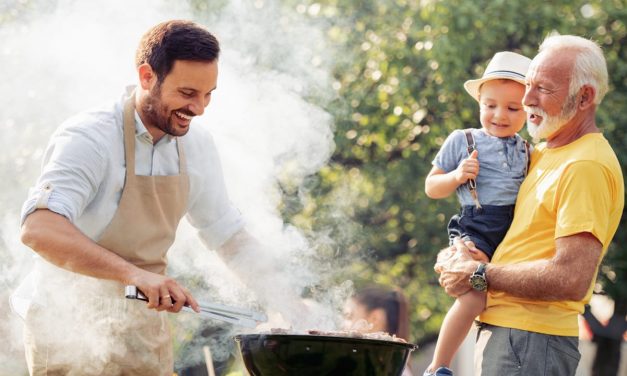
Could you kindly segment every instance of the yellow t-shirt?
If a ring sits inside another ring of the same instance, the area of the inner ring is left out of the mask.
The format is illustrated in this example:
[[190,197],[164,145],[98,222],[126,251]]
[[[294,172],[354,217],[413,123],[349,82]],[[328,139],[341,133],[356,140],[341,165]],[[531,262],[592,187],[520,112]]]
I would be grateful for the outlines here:
[[[513,222],[505,237],[497,249],[492,260],[493,264],[512,264],[541,259],[551,259],[555,254],[555,239],[583,232],[590,232],[602,243],[604,255],[617,229],[624,207],[624,184],[620,165],[615,154],[601,133],[588,134],[565,146],[549,149],[542,143],[535,148],[529,173],[522,185],[518,194]],[[513,297],[503,292],[488,292],[487,309],[480,315],[480,321],[494,325],[554,335],[578,336],[578,326],[577,315],[583,311],[591,296],[594,283],[594,278],[585,297],[582,301],[537,301]]]

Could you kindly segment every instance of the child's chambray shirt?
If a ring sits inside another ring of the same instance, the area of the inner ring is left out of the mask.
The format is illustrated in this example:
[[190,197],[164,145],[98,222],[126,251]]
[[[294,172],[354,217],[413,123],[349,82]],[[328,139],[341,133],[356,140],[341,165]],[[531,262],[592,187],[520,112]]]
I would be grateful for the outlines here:
[[[482,129],[473,128],[471,131],[475,141],[480,167],[479,175],[476,180],[479,202],[483,205],[491,205],[502,206],[515,204],[519,188],[525,176],[528,160],[528,156],[524,140],[518,135],[505,138],[501,138],[490,135]],[[447,173],[456,169],[463,159],[468,157],[467,141],[463,130],[455,130],[447,138],[432,163],[434,165]],[[456,191],[458,199],[462,206],[475,205],[466,184],[461,184]]]

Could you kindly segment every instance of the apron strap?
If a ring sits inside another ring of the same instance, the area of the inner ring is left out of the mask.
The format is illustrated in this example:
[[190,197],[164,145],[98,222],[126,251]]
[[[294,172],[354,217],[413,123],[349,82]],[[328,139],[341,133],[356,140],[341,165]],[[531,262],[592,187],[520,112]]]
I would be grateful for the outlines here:
[[135,176],[135,126],[134,128],[135,120],[134,116],[135,102],[135,91],[133,91],[125,102],[124,106],[123,123],[124,144],[125,152],[126,174],[127,182],[130,176],[131,178]]

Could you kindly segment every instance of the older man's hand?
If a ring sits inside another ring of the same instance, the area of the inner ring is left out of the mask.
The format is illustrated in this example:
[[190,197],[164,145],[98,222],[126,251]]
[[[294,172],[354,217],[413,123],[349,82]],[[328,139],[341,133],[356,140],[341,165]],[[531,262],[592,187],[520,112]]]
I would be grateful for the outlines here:
[[[445,289],[446,293],[452,296],[457,297],[469,291],[471,288],[469,281],[469,277],[476,269],[479,263],[473,259],[473,255],[470,247],[474,247],[471,241],[467,243],[460,239],[456,239],[453,246],[447,250],[451,250],[455,253],[453,256],[446,258],[446,255],[443,255],[441,264],[435,267],[439,266],[440,273],[439,283]],[[440,263],[440,256],[438,256],[438,263]]]
[[437,256],[436,264],[434,265],[434,269],[437,273],[441,273],[444,270],[450,269],[451,266],[454,261],[454,258],[456,254],[456,249],[453,245],[440,251]]

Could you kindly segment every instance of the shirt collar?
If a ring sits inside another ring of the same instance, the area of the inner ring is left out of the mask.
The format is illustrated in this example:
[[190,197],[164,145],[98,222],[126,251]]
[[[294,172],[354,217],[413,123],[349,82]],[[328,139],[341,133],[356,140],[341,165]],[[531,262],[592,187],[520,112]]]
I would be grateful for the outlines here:
[[507,144],[512,145],[516,145],[518,141],[518,138],[514,135],[515,136],[511,136],[504,138],[504,140]]
[[486,129],[481,128],[481,134],[486,137],[491,138],[495,138],[501,140],[501,142],[512,145],[514,145],[518,142],[518,138],[517,135],[514,135],[506,137],[499,137],[493,136],[489,134],[484,130]]
[[[153,138],[143,123],[136,109],[134,112],[135,122],[135,129],[136,137],[144,139],[152,144],[153,142]],[[159,141],[164,140],[168,143],[174,141],[175,137],[169,134],[165,134],[163,138]]]

